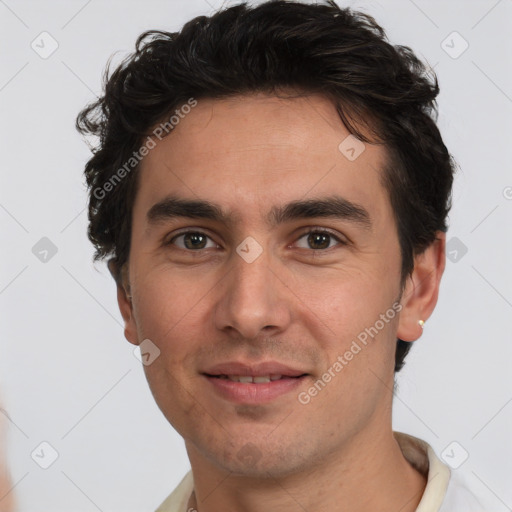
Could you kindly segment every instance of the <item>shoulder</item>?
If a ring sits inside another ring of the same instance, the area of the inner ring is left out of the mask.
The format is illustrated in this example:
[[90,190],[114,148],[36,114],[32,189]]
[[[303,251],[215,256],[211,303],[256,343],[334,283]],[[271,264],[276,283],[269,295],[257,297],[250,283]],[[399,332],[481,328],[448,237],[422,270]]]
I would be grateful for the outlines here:
[[399,432],[393,432],[405,457],[411,465],[427,477],[427,483],[421,500],[415,512],[486,512],[486,508],[470,489],[467,479],[460,473],[455,470],[451,470],[448,465],[441,461],[431,446],[421,439]]
[[188,501],[193,489],[193,479],[192,472],[189,471],[174,490],[158,508],[155,512],[186,512],[186,509]]
[[479,499],[470,489],[466,478],[461,474],[452,471],[446,494],[439,512],[485,512],[487,510]]

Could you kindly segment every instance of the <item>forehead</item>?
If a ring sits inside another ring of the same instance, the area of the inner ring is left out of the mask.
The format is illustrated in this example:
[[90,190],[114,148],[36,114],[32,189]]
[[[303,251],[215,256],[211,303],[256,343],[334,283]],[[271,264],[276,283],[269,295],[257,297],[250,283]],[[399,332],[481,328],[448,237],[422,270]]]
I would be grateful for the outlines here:
[[259,93],[222,99],[200,99],[188,114],[182,116],[172,132],[156,144],[141,163],[135,210],[145,214],[151,206],[169,195],[194,199],[204,199],[223,206],[223,210],[235,218],[260,215],[267,217],[271,206],[307,198],[337,194],[359,204],[368,204],[377,216],[380,209],[386,208],[386,193],[382,187],[380,178],[386,155],[383,147],[363,143],[353,138],[342,123],[334,105],[327,99],[318,95],[290,98],[282,98]]

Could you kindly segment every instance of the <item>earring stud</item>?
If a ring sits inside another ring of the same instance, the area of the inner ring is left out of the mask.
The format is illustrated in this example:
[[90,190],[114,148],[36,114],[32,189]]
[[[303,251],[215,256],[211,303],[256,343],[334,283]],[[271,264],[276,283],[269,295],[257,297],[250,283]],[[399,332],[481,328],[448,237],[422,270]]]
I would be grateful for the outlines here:
[[423,330],[424,327],[425,322],[424,321],[420,319],[419,321],[418,319],[418,323]]

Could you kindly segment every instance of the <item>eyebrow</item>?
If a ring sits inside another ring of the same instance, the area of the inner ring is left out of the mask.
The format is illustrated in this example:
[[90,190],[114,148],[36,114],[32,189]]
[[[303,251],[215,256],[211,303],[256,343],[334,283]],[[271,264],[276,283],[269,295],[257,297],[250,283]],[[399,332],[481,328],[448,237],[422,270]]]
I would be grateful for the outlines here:
[[[339,219],[351,222],[366,230],[371,230],[372,224],[370,215],[364,207],[339,196],[331,196],[323,198],[293,201],[281,206],[273,206],[267,216],[267,222],[270,227],[274,227],[278,225],[298,219],[317,218],[326,218]],[[234,218],[219,205],[206,200],[194,200],[168,196],[151,207],[147,213],[148,224],[153,225],[175,218],[206,219],[222,223],[228,226],[233,224]]]

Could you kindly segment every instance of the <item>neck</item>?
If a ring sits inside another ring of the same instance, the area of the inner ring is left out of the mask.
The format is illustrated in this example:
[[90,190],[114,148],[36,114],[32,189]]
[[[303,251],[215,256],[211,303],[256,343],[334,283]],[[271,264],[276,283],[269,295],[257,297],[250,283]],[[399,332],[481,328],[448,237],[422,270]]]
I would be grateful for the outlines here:
[[426,478],[413,468],[405,458],[390,428],[387,432],[358,433],[347,446],[336,451],[319,465],[276,479],[269,472],[268,477],[256,479],[234,474],[218,467],[187,443],[187,447],[194,477],[194,492],[187,507],[202,512],[214,512],[220,510],[243,510],[247,512],[265,512],[270,509],[291,512],[301,508],[310,512],[330,510],[349,510],[353,512],[368,512],[376,510],[391,510],[403,512],[415,512],[427,482]]

